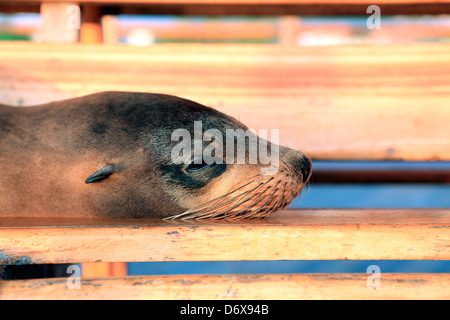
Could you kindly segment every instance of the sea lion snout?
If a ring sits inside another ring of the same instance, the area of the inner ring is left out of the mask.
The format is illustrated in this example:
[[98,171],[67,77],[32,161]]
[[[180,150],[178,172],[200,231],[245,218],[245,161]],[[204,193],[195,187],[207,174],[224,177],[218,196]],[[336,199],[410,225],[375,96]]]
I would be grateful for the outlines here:
[[304,158],[303,156],[303,165],[304,165],[302,169],[303,179],[303,183],[306,183],[309,179],[311,177],[312,169],[312,162],[309,157],[305,156]]
[[285,161],[289,163],[292,167],[295,174],[298,175],[300,180],[304,183],[306,183],[309,179],[311,175],[312,171],[312,163],[309,157],[305,154],[301,152],[297,151],[291,153],[287,156]]

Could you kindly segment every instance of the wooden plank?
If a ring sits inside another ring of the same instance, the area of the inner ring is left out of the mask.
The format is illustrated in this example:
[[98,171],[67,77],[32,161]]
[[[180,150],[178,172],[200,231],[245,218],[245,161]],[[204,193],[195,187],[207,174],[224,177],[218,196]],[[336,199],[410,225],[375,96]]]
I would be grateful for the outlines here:
[[388,169],[338,169],[315,169],[313,172],[311,182],[315,184],[322,183],[351,183],[355,184],[362,183],[362,184],[373,183],[450,183],[450,169],[434,169],[430,163],[430,168],[424,169],[410,169],[404,170],[396,168]]
[[[277,22],[283,19],[268,18],[248,19],[239,18],[223,19],[199,18],[187,19],[175,19],[162,23],[160,19],[140,20],[122,20],[112,15],[104,15],[101,20],[103,36],[103,42],[110,44],[119,43],[119,39],[128,37],[133,30],[142,29],[154,36],[157,41],[172,42],[203,42],[207,41],[228,42],[265,42],[274,41],[282,43],[282,39],[277,40],[277,34],[281,36],[280,28]],[[450,32],[450,26],[446,18],[420,19],[403,20],[400,24],[398,19],[388,20],[383,20],[382,29],[368,30],[364,38],[354,39],[354,34],[359,32],[366,27],[357,27],[350,23],[341,23],[323,21],[320,25],[307,23],[302,23],[301,17],[296,17],[295,22],[291,26],[291,40],[295,39],[301,43],[304,35],[313,33],[316,37],[336,37],[342,41],[350,41],[376,44],[378,40],[384,44],[388,41],[393,44],[413,42],[425,39],[444,39]],[[24,36],[38,33],[40,24],[24,24],[14,20],[0,25],[0,32]]]
[[[368,288],[367,281],[370,274],[273,274],[251,275],[205,275],[161,276],[133,276],[118,278],[101,278],[81,279],[80,289],[67,289],[67,279],[62,278],[54,279],[4,281],[0,283],[0,299],[168,299],[184,300],[189,299],[213,299],[228,300],[241,299],[245,300],[262,299],[281,299],[285,300],[294,299],[450,299],[450,294],[448,288],[450,284],[450,274],[382,274],[380,276],[380,287],[376,289]],[[179,315],[180,309],[167,311]]]
[[61,3],[57,3],[43,2],[41,5],[41,13],[42,21],[40,33],[40,40],[44,43],[73,43],[78,42],[79,31],[74,25],[68,23],[68,21],[70,16],[66,9],[75,4],[66,1]]
[[448,55],[450,44],[422,44],[379,46],[299,47],[268,45],[156,45],[145,49],[123,46],[38,45],[28,43],[0,43],[0,103],[26,105],[42,103],[106,90],[140,91],[174,94],[211,106],[239,119],[253,129],[280,129],[280,144],[303,150],[314,159],[393,160],[450,160],[450,107],[450,62]]
[[[292,4],[316,4],[314,5],[323,4],[362,4],[368,3],[367,0],[282,0],[278,1],[270,0],[196,0],[123,0],[78,0],[76,2],[92,4],[92,3],[107,4],[117,3],[124,4],[135,4],[139,3],[150,4],[152,3],[157,4],[165,3],[178,4],[252,4],[256,5],[269,4],[275,5]],[[402,4],[425,3],[429,4],[436,3],[448,3],[448,0],[377,0],[378,5],[389,4]],[[44,0],[7,0],[7,1],[20,3],[21,2],[43,2]],[[65,2],[68,0],[45,0],[47,2]]]
[[[206,41],[244,41],[273,41],[277,35],[277,27],[275,18],[261,18],[256,20],[232,19],[215,20],[206,18],[201,20],[195,19],[183,19],[177,20],[173,19],[169,22],[161,23],[161,20],[139,21],[119,21],[115,16],[107,15],[102,18],[103,32],[108,32],[112,28],[114,36],[106,43],[118,43],[120,38],[126,38],[133,30],[140,29],[145,29],[157,39],[164,39],[164,41]],[[300,23],[297,23],[296,32],[300,27]]]
[[122,276],[127,276],[127,262],[112,262],[108,263],[104,262],[105,263],[83,263],[81,268],[83,277],[104,277],[113,276],[117,277]]
[[154,220],[52,220],[2,219],[0,227],[0,264],[61,263],[91,262],[150,261],[290,260],[344,260],[348,259],[363,260],[401,259],[410,260],[422,259],[433,260],[450,259],[450,209],[441,209],[378,210],[374,209],[358,210],[286,210],[264,220],[250,221],[243,223],[204,221],[185,222]]
[[[280,43],[286,42],[281,27],[283,19],[268,18],[248,19],[237,18],[225,19],[198,18],[190,19],[175,19],[162,23],[160,19],[142,20],[122,20],[112,15],[104,15],[101,20],[104,43],[113,44],[119,43],[119,39],[125,39],[138,30],[147,33],[158,42],[209,42],[230,43],[248,42],[271,43],[275,42]],[[375,44],[379,43],[386,44],[387,40],[391,44],[414,42],[425,39],[444,39],[450,32],[450,26],[445,18],[410,20],[400,22],[396,19],[392,20],[383,20],[382,29],[368,31],[363,38],[354,36],[366,27],[357,27],[350,23],[323,22],[319,25],[312,23],[301,23],[301,18],[297,17],[288,25],[288,37],[293,45],[297,42],[301,44],[311,40],[311,33],[318,38],[335,37],[343,43],[367,43]],[[30,24],[24,24],[14,20],[0,25],[0,32],[23,36],[28,36],[39,33],[40,23]]]
[[300,27],[300,21],[298,17],[290,15],[291,16],[284,16],[279,18],[277,22],[277,34],[278,32],[277,40],[278,44],[283,45],[296,45],[298,34]]
[[[269,16],[290,15],[313,16],[325,16],[350,15],[365,16],[367,8],[372,2],[361,0],[340,1],[336,0],[299,0],[276,2],[272,0],[259,1],[247,0],[249,1],[227,0],[218,2],[213,0],[197,1],[184,1],[138,0],[125,2],[120,0],[81,0],[80,3],[96,3],[103,6],[104,13],[111,14],[159,14],[182,15],[199,15],[214,16],[237,15]],[[382,15],[417,14],[445,14],[449,12],[450,5],[448,1],[430,0],[381,0],[376,3],[382,8]],[[0,4],[0,11],[12,13],[17,12],[39,12],[37,5],[43,0],[3,0]],[[54,2],[60,2],[65,0],[50,0]]]
[[[187,41],[194,42],[216,41],[221,42],[227,41],[232,42],[246,41],[274,42],[281,44],[293,44],[305,42],[304,38],[311,39],[311,34],[318,38],[334,37],[335,41],[349,44],[349,41],[355,43],[387,44],[411,43],[428,39],[445,39],[450,32],[450,25],[445,18],[400,21],[396,19],[390,20],[383,20],[382,29],[367,30],[365,25],[356,26],[350,22],[346,23],[323,20],[320,24],[308,23],[302,23],[301,17],[285,16],[277,19],[273,18],[243,19],[236,18],[228,19],[175,19],[162,23],[158,18],[147,21],[141,20],[120,20],[115,16],[107,15],[102,18],[102,26],[104,31],[113,28],[115,35],[114,40],[107,43],[118,43],[120,38],[125,39],[135,29],[147,29],[158,41],[171,42]],[[27,30],[16,29],[19,33]],[[366,30],[364,37],[360,34]]]
[[88,5],[83,7],[81,19],[82,19],[81,25],[80,36],[80,42],[84,44],[94,44],[102,42],[102,31],[100,23],[101,21],[101,8],[97,6]]

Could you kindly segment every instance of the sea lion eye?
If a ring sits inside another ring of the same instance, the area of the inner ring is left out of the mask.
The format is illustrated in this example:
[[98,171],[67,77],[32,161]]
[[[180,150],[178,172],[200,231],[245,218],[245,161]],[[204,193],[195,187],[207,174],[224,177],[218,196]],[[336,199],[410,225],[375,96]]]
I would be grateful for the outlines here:
[[186,171],[190,173],[197,172],[201,171],[214,165],[216,163],[211,163],[209,164],[204,161],[204,159],[202,159],[202,163],[194,163],[196,162],[195,160],[188,165],[186,169]]

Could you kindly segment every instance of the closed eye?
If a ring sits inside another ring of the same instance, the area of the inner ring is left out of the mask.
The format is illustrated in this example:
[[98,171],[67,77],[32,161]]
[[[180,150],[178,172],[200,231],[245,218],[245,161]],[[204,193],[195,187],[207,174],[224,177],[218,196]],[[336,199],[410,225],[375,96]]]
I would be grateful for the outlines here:
[[187,166],[186,171],[190,173],[197,172],[201,171],[214,165],[215,165],[215,163],[207,164],[202,158],[202,163],[195,163],[195,161],[192,162]]

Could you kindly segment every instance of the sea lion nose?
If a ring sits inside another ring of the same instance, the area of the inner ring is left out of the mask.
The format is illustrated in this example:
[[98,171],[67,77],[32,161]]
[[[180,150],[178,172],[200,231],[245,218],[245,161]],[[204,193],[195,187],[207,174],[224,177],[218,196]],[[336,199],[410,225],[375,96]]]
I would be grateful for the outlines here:
[[306,183],[310,177],[312,172],[312,162],[309,157],[305,155],[302,160],[304,165],[302,171],[303,179],[303,183]]
[[290,163],[294,169],[294,170],[299,176],[301,173],[301,179],[303,183],[306,183],[310,177],[312,169],[312,163],[309,157],[306,155],[302,153],[298,152],[296,156],[291,157],[289,160]]

